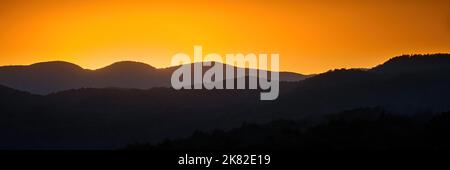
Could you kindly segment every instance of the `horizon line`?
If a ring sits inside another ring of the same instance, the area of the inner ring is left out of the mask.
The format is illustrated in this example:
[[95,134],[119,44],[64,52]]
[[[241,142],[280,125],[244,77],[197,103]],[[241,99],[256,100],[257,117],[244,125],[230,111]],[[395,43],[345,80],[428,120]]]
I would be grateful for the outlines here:
[[[174,66],[160,67],[156,67],[146,62],[133,60],[122,60],[114,62],[113,62],[102,67],[97,68],[93,69],[91,68],[87,68],[73,62],[61,60],[49,60],[47,61],[42,61],[29,64],[16,64],[4,65],[0,65],[0,67],[21,67],[32,66],[32,65],[44,63],[59,62],[67,63],[75,65],[85,70],[89,70],[93,71],[102,69],[113,65],[117,63],[126,62],[131,62],[143,64],[147,65],[156,69],[167,69],[173,67],[177,67],[185,64],[176,65]],[[424,53],[422,54],[404,54],[398,55],[391,57],[383,62],[376,65],[372,67],[356,67],[348,68],[350,67],[336,68],[329,69],[326,71],[320,72],[307,74],[293,71],[283,70],[280,69],[278,72],[301,74],[302,75],[314,75],[319,74],[338,69],[368,69],[373,68],[386,62],[394,58],[405,56],[417,56],[438,55],[450,55],[450,53]],[[240,67],[233,65],[232,66],[239,68],[253,69],[257,69],[259,68]],[[191,62],[187,64],[193,64],[198,63],[200,62]],[[231,65],[221,62],[219,62],[225,65]],[[210,62],[208,61],[201,61],[204,62]],[[216,61],[210,61],[213,62],[218,62]],[[269,71],[271,70],[266,70]]]
[[[2,67],[24,67],[31,66],[37,64],[49,63],[56,62],[66,63],[74,65],[79,67],[85,70],[88,70],[93,71],[102,69],[113,65],[117,63],[126,62],[132,62],[137,63],[144,64],[156,69],[166,69],[174,67],[177,67],[182,65],[186,65],[187,64],[182,64],[173,66],[163,67],[156,67],[148,63],[140,61],[130,60],[123,60],[114,62],[105,66],[94,69],[88,68],[86,68],[80,65],[73,62],[66,61],[62,60],[51,60],[47,61],[43,61],[30,64],[18,64],[4,65],[0,65],[0,69]],[[288,71],[280,70],[279,73],[292,73],[304,75],[312,75],[319,74],[321,73],[316,73],[308,74],[300,73],[292,71]],[[232,66],[237,68],[254,69],[259,70],[258,68],[240,67],[233,65],[230,66]],[[190,64],[201,63],[199,62],[191,62]],[[224,65],[230,65],[222,62],[218,62],[220,63],[222,63]],[[205,62],[210,62],[208,61],[202,61],[202,63]],[[216,62],[218,61],[210,61],[212,62]],[[266,71],[271,71],[269,70],[268,70]]]

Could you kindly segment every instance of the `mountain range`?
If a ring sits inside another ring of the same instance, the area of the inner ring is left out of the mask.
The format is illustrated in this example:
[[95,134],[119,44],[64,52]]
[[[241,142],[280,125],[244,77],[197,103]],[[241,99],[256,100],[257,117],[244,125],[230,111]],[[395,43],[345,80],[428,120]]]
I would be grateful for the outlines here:
[[[136,142],[159,142],[166,139],[188,136],[197,130],[206,131],[217,129],[224,130],[240,126],[243,122],[262,123],[283,119],[314,124],[319,123],[325,118],[341,111],[365,107],[380,107],[396,114],[409,115],[429,115],[450,111],[450,54],[432,54],[428,55],[406,55],[393,58],[371,69],[337,69],[313,76],[300,81],[280,82],[280,97],[273,101],[259,101],[259,90],[176,90],[166,87],[154,87],[149,89],[125,88],[74,88],[45,95],[39,95],[14,89],[12,85],[0,86],[0,142],[0,148],[17,149],[30,148],[103,149],[120,148]],[[42,73],[41,77],[32,77],[33,81],[49,81],[43,83],[50,84],[54,82],[60,83],[61,79],[52,78]],[[84,70],[74,65],[55,69],[66,74],[72,70]],[[100,69],[93,72],[97,75],[105,72],[110,73],[110,69]],[[40,71],[55,74],[43,67]],[[8,67],[12,70],[18,70],[14,67]],[[136,71],[142,69],[135,66]],[[93,71],[86,70],[90,75]],[[38,69],[39,65],[32,66]]]
[[[117,62],[106,67],[94,70],[83,69],[82,67],[71,63],[59,61],[38,63],[26,66],[6,66],[0,67],[0,84],[6,86],[16,89],[43,95],[71,89],[88,88],[122,88],[149,89],[155,87],[170,87],[170,83],[172,72],[180,66],[158,69],[147,64],[138,62],[127,61]],[[280,72],[280,81],[299,81],[311,76],[288,72]],[[203,66],[203,72],[209,68],[207,66]],[[246,76],[248,76],[248,69],[246,69]],[[200,64],[201,63],[195,63],[191,65]]]

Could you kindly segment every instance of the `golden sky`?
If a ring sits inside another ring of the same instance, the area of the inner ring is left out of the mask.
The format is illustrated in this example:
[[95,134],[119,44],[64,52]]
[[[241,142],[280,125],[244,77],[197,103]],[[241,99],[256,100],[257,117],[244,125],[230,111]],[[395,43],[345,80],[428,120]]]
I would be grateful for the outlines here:
[[170,65],[171,57],[178,52],[192,54],[194,45],[202,45],[204,53],[215,52],[224,55],[228,53],[280,53],[280,70],[297,72],[306,74],[323,72],[335,68],[372,67],[396,55],[418,53],[450,52],[450,0],[403,0],[399,1],[371,0],[362,2],[349,0],[341,1],[331,1],[259,0],[205,0],[187,1],[183,0],[155,1],[138,1],[134,0],[124,1],[81,0],[77,1],[49,0],[1,0],[0,5],[0,65],[30,64],[43,61],[60,60],[72,62],[86,68],[94,69],[103,67],[117,61],[128,60],[145,62],[156,67],[166,67]]

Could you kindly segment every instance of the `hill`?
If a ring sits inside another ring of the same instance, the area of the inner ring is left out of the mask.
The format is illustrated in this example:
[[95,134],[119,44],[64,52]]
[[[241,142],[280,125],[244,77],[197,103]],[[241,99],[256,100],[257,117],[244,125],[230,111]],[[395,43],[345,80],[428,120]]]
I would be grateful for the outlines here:
[[[157,69],[145,63],[126,61],[114,63],[106,67],[95,70],[88,70],[74,64],[60,61],[49,62],[38,63],[27,66],[6,66],[0,67],[0,84],[20,90],[43,95],[66,90],[84,88],[108,88],[112,87],[117,88],[149,89],[155,87],[170,87],[170,79],[173,71],[180,66],[168,67],[170,68]],[[300,81],[310,76],[288,72],[280,72],[280,81]],[[208,67],[204,66],[205,71]]]

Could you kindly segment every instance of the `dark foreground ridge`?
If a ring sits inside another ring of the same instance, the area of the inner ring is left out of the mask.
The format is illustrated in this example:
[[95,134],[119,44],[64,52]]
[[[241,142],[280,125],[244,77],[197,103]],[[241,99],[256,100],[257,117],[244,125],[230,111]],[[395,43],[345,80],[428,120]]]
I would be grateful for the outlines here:
[[300,152],[319,152],[324,151],[328,152],[361,150],[368,151],[411,150],[417,150],[440,151],[445,150],[450,151],[450,112],[437,114],[427,113],[412,115],[402,115],[389,113],[380,108],[363,108],[361,109],[351,110],[332,115],[319,122],[298,122],[290,120],[279,120],[264,124],[245,123],[240,127],[228,131],[218,130],[210,132],[202,132],[198,131],[189,137],[180,139],[170,140],[166,140],[155,145],[147,144],[136,144],[130,145],[125,149],[134,150],[171,151],[268,151],[291,151],[296,150]]

